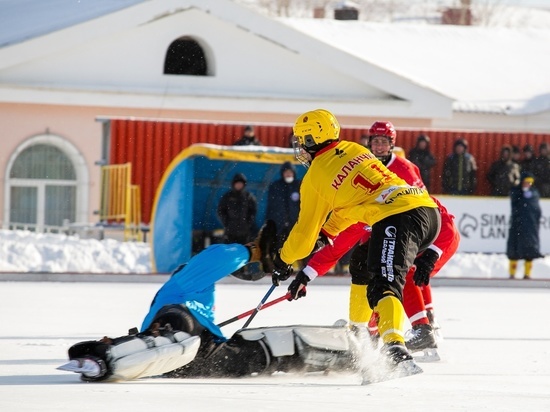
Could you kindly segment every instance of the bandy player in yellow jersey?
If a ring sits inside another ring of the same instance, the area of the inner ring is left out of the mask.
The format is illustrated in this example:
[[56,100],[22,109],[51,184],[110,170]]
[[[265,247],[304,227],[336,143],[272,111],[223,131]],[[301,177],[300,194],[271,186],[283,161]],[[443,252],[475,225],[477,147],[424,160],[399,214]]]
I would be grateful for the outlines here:
[[369,277],[366,297],[371,308],[379,314],[379,332],[384,344],[381,350],[393,370],[402,369],[403,375],[422,372],[414,362],[404,343],[404,322],[406,317],[401,301],[407,271],[413,264],[415,257],[434,241],[440,229],[440,217],[437,207],[425,189],[411,186],[389,170],[366,148],[354,142],[339,140],[340,126],[334,115],[327,110],[319,109],[302,114],[297,120],[293,128],[295,153],[298,160],[309,168],[302,182],[300,191],[301,205],[298,219],[283,246],[274,258],[273,283],[277,285],[291,276],[293,263],[308,256],[317,245],[329,242],[349,226],[358,222],[365,222],[373,228],[366,263]]

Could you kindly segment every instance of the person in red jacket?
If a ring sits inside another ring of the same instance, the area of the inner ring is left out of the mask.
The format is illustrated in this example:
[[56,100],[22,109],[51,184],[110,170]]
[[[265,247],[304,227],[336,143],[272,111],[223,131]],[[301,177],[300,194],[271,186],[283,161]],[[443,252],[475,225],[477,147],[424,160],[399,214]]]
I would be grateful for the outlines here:
[[[403,293],[403,302],[406,313],[412,326],[411,338],[405,343],[411,351],[430,350],[432,359],[437,358],[436,341],[434,334],[435,319],[433,313],[433,304],[429,282],[430,277],[435,275],[454,254],[458,248],[459,234],[454,224],[454,218],[440,202],[432,196],[433,200],[437,203],[441,214],[442,226],[439,236],[428,249],[415,260],[415,265],[408,272]],[[332,245],[326,246],[312,256],[307,266],[300,271],[288,288],[295,300],[305,295],[305,290],[299,286],[327,273],[336,262],[360,241],[360,245],[353,252],[350,268],[352,279],[350,290],[349,320],[351,325],[359,332],[365,329],[368,323],[370,334],[374,336],[377,332],[376,319],[375,315],[370,319],[370,312],[367,308],[368,303],[365,298],[367,284],[364,274],[365,269],[356,263],[366,261],[359,256],[366,254],[368,249],[366,243],[370,237],[370,227],[364,223],[358,223],[349,227],[335,238]],[[369,140],[368,147],[372,152],[386,167],[411,185],[424,188],[418,167],[404,157],[398,156],[392,151],[395,145],[396,133],[394,126],[389,122],[375,122],[369,130]]]

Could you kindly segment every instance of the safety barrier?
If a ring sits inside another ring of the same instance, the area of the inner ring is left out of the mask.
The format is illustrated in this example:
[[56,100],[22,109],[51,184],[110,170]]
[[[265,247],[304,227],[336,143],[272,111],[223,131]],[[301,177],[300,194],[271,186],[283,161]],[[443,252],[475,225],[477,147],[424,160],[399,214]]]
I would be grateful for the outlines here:
[[142,241],[143,237],[143,233],[141,229],[141,212],[140,189],[138,185],[131,185],[132,167],[130,162],[125,164],[105,165],[101,167],[101,190],[100,209],[99,213],[101,221],[108,225],[115,224],[123,224],[124,228],[124,240]]

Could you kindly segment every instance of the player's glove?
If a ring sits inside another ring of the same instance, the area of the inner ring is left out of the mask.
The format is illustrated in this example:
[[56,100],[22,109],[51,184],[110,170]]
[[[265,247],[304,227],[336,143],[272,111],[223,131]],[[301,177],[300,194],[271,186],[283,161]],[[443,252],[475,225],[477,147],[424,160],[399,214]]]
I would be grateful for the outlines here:
[[323,231],[321,231],[317,239],[313,249],[311,253],[315,253],[319,251],[323,248],[328,245],[332,245],[333,244],[333,240],[326,235]]
[[438,253],[431,249],[426,249],[420,256],[415,259],[414,263],[416,268],[413,278],[415,285],[420,286],[425,286],[429,284],[430,279],[430,275],[433,271],[435,264],[439,258]]
[[272,281],[274,285],[279,286],[281,282],[287,280],[291,275],[293,271],[292,265],[285,263],[280,257],[279,253],[277,253],[273,261],[274,268],[272,274]]
[[306,287],[310,279],[303,271],[299,271],[295,278],[290,284],[288,288],[288,292],[290,293],[290,298],[289,296],[288,301],[296,300],[302,297],[305,297],[307,292]]

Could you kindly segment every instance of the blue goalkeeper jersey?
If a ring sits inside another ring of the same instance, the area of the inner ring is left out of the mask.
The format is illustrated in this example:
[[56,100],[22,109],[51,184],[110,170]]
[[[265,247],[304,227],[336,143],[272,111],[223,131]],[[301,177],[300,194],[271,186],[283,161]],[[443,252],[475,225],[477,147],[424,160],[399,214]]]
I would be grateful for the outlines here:
[[184,266],[176,270],[168,281],[158,291],[142,324],[141,331],[147,329],[151,324],[157,312],[166,305],[179,304],[185,305],[198,322],[216,336],[225,339],[220,329],[214,322],[214,302],[215,282],[227,276],[242,267],[249,262],[250,255],[248,249],[240,244],[216,244],[210,246],[195,256]]

